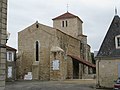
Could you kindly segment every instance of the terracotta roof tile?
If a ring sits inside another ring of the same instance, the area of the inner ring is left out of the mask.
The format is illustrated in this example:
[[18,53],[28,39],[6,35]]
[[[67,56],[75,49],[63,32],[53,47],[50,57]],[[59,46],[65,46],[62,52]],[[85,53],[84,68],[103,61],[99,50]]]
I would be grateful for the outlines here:
[[97,66],[85,60],[81,60],[78,56],[71,55],[67,55],[69,56],[75,60],[76,60],[85,65],[93,68],[97,68],[95,67]]
[[73,18],[77,18],[81,20],[83,22],[79,17],[75,15],[68,12],[65,13],[57,17],[52,19],[52,20],[56,20],[65,19]]
[[6,45],[6,49],[12,51],[18,51],[16,49]]

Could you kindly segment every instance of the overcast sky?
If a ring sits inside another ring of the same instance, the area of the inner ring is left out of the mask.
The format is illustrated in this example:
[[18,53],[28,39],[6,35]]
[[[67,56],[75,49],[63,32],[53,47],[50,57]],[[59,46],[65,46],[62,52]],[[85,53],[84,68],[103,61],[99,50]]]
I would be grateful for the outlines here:
[[115,14],[115,6],[116,6],[118,11],[118,15],[120,15],[119,10],[120,12],[120,0],[7,0],[9,1],[8,4],[8,32],[12,33],[11,34],[7,44],[17,49],[18,45],[17,43],[18,37],[18,32],[29,26],[37,21],[40,21],[38,22],[52,27],[53,21],[52,23],[52,18],[54,18],[66,12],[67,10],[67,4],[69,4],[69,8],[68,11],[73,14],[78,16],[82,19],[83,23],[83,30],[84,34],[88,36],[88,43],[91,47],[91,50],[94,51],[98,51],[106,33],[112,21]]

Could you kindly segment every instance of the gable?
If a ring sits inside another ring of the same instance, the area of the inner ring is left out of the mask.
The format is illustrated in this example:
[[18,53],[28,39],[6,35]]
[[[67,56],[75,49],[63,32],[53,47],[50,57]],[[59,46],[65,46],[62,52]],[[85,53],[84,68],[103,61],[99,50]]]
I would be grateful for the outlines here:
[[18,35],[20,33],[29,33],[27,32],[31,33],[41,30],[45,31],[46,32],[51,34],[54,33],[54,28],[53,28],[49,26],[44,25],[37,22],[31,25],[19,32],[18,31]]
[[77,16],[71,13],[67,12],[59,16],[52,19],[53,20],[60,20],[73,18],[77,18],[78,19],[83,23],[83,21]]
[[113,58],[117,57],[120,57],[120,49],[116,48],[115,37],[119,35],[120,35],[120,20],[119,16],[116,15],[113,20],[111,24],[105,37],[99,51],[97,55],[97,57],[115,57]]

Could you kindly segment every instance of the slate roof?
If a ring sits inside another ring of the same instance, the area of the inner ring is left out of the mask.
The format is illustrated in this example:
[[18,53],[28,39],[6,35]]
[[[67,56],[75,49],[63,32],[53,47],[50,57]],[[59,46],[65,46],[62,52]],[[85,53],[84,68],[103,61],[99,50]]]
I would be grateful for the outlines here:
[[6,45],[6,49],[12,51],[18,51],[16,49]]
[[85,65],[93,68],[96,68],[96,65],[89,62],[85,60],[81,60],[78,56],[71,55],[67,55],[70,56],[72,58],[74,59],[72,60],[76,60]]
[[115,15],[111,24],[105,37],[99,51],[97,55],[97,57],[104,57],[108,58],[106,57],[111,58],[120,58],[120,49],[116,49],[115,42],[115,36],[120,35],[120,17],[117,15]]
[[52,20],[56,20],[65,19],[73,18],[77,18],[81,20],[81,22],[83,22],[79,17],[71,13],[67,12],[59,16],[52,19]]

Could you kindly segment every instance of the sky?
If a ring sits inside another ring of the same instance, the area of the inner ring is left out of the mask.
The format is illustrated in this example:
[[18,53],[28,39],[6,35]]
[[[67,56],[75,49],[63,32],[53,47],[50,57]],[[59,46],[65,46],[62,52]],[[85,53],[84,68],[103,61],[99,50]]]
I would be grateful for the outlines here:
[[7,21],[8,27],[7,27],[9,34],[10,32],[10,37],[7,43],[7,45],[17,49],[18,47],[18,32],[21,31],[27,27],[31,25],[37,21],[40,23],[47,25],[52,27],[53,23],[52,19],[62,14],[67,12],[67,3],[68,5],[68,11],[73,14],[79,17],[83,22],[83,31],[84,35],[87,35],[88,44],[91,46],[91,51],[98,51],[107,32],[112,20],[115,15],[115,6],[117,9],[117,14],[120,15],[120,0],[8,0],[8,23]]

